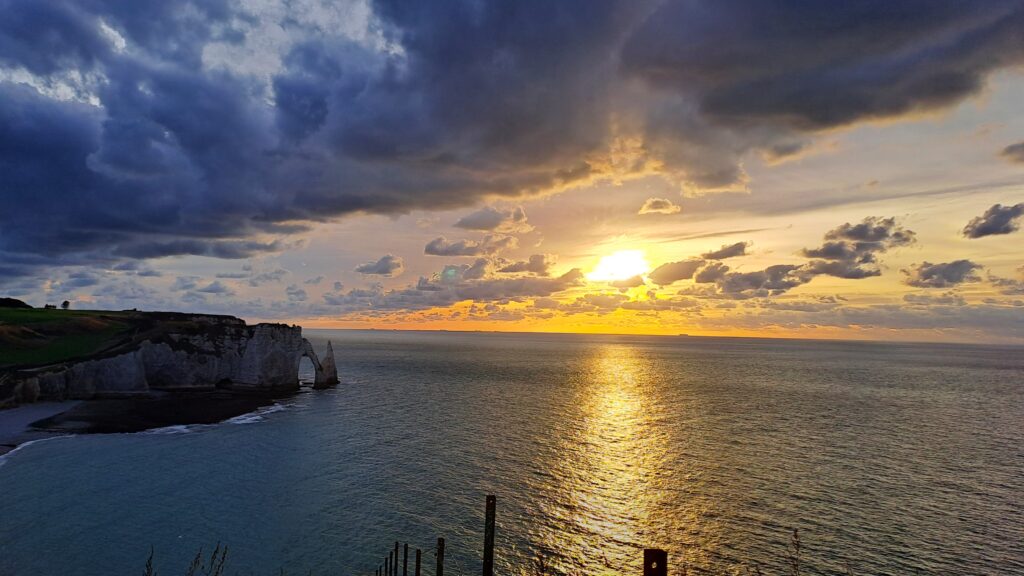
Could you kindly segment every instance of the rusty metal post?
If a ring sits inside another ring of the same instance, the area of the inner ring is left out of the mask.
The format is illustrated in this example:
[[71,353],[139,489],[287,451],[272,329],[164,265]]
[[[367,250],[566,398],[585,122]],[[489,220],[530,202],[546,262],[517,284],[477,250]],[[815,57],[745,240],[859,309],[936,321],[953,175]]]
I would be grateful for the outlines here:
[[644,567],[643,572],[644,576],[667,576],[667,552],[660,549],[644,549]]
[[483,576],[493,576],[494,570],[494,549],[495,531],[496,497],[493,495],[487,495],[486,500],[485,531],[485,536],[483,556],[483,568],[482,572]]
[[445,542],[444,538],[438,538],[437,542],[436,565],[436,569],[435,576],[443,576],[444,570],[444,562]]
[[415,569],[414,576],[421,576],[421,550],[416,548],[415,559]]

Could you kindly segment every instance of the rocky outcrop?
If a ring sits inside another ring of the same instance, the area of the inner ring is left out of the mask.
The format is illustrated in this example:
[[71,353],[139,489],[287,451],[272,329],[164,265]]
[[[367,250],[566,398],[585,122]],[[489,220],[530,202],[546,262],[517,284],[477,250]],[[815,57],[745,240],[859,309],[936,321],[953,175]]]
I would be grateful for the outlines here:
[[330,387],[338,383],[338,378],[335,363],[332,345],[328,342],[327,354],[322,362],[315,351],[307,340],[303,340],[303,354],[310,360],[313,365],[315,373],[313,387],[315,389],[322,389]]
[[141,395],[156,391],[200,390],[217,388],[249,392],[278,393],[293,391],[299,388],[299,362],[303,356],[310,357],[316,372],[314,388],[326,388],[338,382],[332,346],[323,359],[319,359],[309,342],[303,338],[300,327],[277,324],[259,324],[249,327],[242,320],[226,317],[189,316],[188,322],[173,323],[148,338],[109,352],[98,357],[37,368],[24,369],[0,375],[0,406],[43,400],[81,399]]
[[314,389],[322,389],[336,385],[339,381],[332,344],[328,341],[326,354],[324,358],[320,363],[320,368],[316,371],[316,375],[314,383]]

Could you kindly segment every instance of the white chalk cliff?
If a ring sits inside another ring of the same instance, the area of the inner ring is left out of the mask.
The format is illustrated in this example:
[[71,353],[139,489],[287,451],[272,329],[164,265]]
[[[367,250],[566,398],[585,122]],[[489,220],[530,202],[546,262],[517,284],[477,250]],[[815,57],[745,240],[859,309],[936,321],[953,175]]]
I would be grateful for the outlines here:
[[314,388],[325,388],[338,383],[336,364],[330,342],[324,359],[319,358],[298,327],[279,324],[259,324],[251,326],[236,318],[196,315],[178,329],[171,328],[150,339],[134,343],[128,349],[112,351],[95,357],[3,374],[0,378],[0,406],[43,400],[81,399],[144,394],[154,391],[197,390],[217,388],[242,391],[275,393],[297,390],[299,386],[299,362],[304,355],[310,359],[315,369]]

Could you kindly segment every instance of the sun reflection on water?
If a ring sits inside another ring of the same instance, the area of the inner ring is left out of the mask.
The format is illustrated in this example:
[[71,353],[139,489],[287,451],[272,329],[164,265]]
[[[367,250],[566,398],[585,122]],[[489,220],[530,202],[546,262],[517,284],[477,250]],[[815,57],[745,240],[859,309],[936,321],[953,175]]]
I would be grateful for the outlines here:
[[642,569],[640,549],[657,545],[657,511],[666,491],[662,472],[669,447],[667,441],[654,422],[662,413],[657,384],[652,377],[650,363],[629,346],[606,346],[597,351],[581,372],[577,390],[577,434],[565,441],[561,487],[568,510],[561,520],[567,524],[564,530],[551,532],[545,547],[557,551],[560,559],[572,565],[552,567],[566,574],[580,571],[593,574],[639,573]]

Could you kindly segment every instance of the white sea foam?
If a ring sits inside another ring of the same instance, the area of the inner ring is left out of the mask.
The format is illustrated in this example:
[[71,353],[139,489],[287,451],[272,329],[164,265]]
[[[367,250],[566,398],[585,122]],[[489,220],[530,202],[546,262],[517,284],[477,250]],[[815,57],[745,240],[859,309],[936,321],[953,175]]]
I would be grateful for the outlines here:
[[278,404],[274,404],[249,413],[245,414],[226,420],[225,423],[230,424],[249,424],[262,421],[266,415],[285,410],[285,406]]
[[71,435],[64,435],[60,436],[55,436],[37,439],[22,443],[17,446],[12,450],[0,456],[0,467],[4,466],[9,458],[13,457],[14,454],[32,445],[52,440],[71,437]]
[[194,431],[194,425],[173,425],[171,426],[152,429],[141,432],[143,434],[165,435],[176,434],[182,434]]

